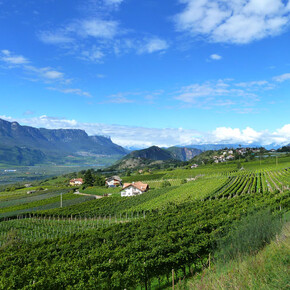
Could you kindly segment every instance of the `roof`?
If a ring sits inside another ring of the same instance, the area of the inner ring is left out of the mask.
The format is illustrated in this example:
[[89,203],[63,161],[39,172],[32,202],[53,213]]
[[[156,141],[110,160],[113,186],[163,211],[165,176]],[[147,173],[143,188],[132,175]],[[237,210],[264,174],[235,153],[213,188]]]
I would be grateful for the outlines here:
[[107,180],[105,181],[112,180],[116,180],[120,182],[123,180],[118,176],[113,176],[105,179]]
[[75,179],[71,179],[70,182],[77,182],[75,181],[83,182],[83,179],[81,178],[77,178]]
[[141,182],[133,182],[131,183],[125,183],[123,187],[123,189],[128,188],[126,187],[132,186],[142,191],[143,192],[144,192],[149,189],[149,185],[147,184],[145,184]]

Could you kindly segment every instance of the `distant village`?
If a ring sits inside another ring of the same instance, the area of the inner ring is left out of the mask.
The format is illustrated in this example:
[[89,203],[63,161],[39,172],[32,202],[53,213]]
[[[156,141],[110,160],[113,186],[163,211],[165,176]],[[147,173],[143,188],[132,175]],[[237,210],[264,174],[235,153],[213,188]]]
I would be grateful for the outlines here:
[[[217,151],[216,150],[214,155],[210,156],[210,158],[209,162],[212,163],[221,163],[242,158],[247,158],[254,159],[256,154],[260,153],[263,154],[271,152],[276,152],[276,150],[274,149],[267,151],[266,149],[262,148],[238,148],[236,149],[226,149]],[[198,167],[200,165],[196,164],[194,164],[190,166],[193,169]],[[201,161],[202,165],[205,162]]]

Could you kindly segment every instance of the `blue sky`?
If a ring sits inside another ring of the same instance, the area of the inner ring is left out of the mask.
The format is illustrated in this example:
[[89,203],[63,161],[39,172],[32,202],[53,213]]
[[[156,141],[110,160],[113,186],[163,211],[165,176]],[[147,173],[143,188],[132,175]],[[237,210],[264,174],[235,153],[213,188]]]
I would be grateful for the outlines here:
[[263,144],[276,143],[286,144],[290,142],[290,97],[290,2],[285,0],[237,0],[233,1],[191,0],[91,0],[87,1],[27,0],[0,0],[0,117],[9,120],[17,120],[22,124],[50,128],[83,128],[90,134],[110,135],[114,141],[124,146],[143,147],[153,145],[168,146],[178,144],[184,145],[199,143],[244,143],[259,142]]

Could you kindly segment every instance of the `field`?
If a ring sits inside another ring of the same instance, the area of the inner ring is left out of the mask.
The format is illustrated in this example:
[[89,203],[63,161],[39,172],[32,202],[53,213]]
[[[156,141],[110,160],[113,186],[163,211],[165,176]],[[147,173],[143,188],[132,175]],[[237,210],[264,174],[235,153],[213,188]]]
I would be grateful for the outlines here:
[[233,162],[222,164],[201,166],[195,169],[178,169],[158,171],[147,174],[139,174],[123,177],[123,182],[142,181],[148,183],[151,189],[140,196],[121,198],[119,188],[90,187],[80,191],[93,195],[109,195],[99,199],[89,196],[74,195],[71,188],[61,184],[62,178],[47,181],[47,188],[34,188],[36,192],[28,195],[24,189],[0,193],[0,261],[0,288],[7,289],[13,287],[19,289],[33,287],[37,289],[44,288],[97,289],[163,289],[172,283],[171,274],[174,268],[176,281],[195,274],[207,267],[209,254],[213,254],[219,239],[226,235],[231,225],[251,213],[266,209],[276,218],[289,211],[290,201],[290,157],[280,157],[278,164],[275,158],[242,163],[242,170]]

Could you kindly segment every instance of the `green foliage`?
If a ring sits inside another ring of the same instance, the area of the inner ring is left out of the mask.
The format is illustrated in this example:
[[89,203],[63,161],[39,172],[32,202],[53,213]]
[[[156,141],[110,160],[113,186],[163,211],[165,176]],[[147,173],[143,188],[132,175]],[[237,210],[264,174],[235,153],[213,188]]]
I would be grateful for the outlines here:
[[187,180],[186,179],[182,179],[180,183],[181,185],[187,183]]
[[[221,200],[196,201],[177,206],[172,205],[164,209],[146,213],[146,218],[141,217],[132,222],[122,222],[103,228],[79,228],[79,233],[72,233],[72,235],[63,228],[63,234],[51,239],[46,239],[42,234],[34,241],[16,243],[0,251],[0,285],[7,290],[12,283],[18,290],[34,283],[40,287],[53,288],[80,288],[84,285],[94,288],[113,289],[136,288],[139,284],[150,288],[150,283],[154,278],[158,278],[166,284],[165,276],[170,273],[172,268],[176,269],[177,277],[182,277],[185,268],[197,271],[202,269],[207,260],[211,243],[219,230],[229,226],[238,219],[253,206],[258,210],[268,205],[274,210],[279,204],[275,195],[271,196],[257,195],[253,196],[240,196],[236,198]],[[65,274],[67,279],[62,279]],[[48,224],[43,222],[44,227]],[[37,224],[36,228],[42,226]]]
[[281,234],[276,236],[274,240],[256,255],[251,255],[236,259],[225,263],[211,264],[211,269],[204,269],[204,271],[185,283],[182,283],[182,289],[217,289],[217,284],[219,289],[289,289],[289,271],[290,257],[289,253],[290,235],[290,225],[289,223],[285,225]]
[[[68,193],[63,195],[64,208],[59,208],[59,196],[38,200],[37,194],[26,197],[23,190],[0,193],[0,199],[3,212],[14,219],[0,221],[0,284],[3,289],[15,288],[82,289],[134,289],[142,287],[147,289],[164,288],[168,285],[168,277],[174,268],[177,280],[190,272],[195,273],[207,266],[209,254],[218,241],[231,243],[251,232],[251,239],[244,238],[241,248],[247,248],[252,243],[258,246],[252,251],[264,246],[255,241],[267,240],[265,233],[271,232],[276,220],[271,218],[277,214],[289,210],[290,196],[288,187],[290,179],[289,160],[285,156],[277,166],[272,159],[267,163],[256,161],[247,162],[243,171],[238,171],[234,162],[227,164],[202,165],[194,169],[178,169],[170,171],[157,171],[152,174],[134,175],[125,178],[148,180],[148,184],[161,184],[165,181],[170,182],[172,186],[153,190],[134,197],[122,197],[112,189],[101,187],[87,187],[85,193],[98,195],[112,191],[112,196],[83,202],[85,197],[81,197]],[[274,215],[266,213],[259,221],[251,215],[266,208]],[[20,202],[22,198],[32,198],[29,202]],[[99,173],[91,170],[92,177]],[[258,223],[258,227],[254,226],[253,220]],[[76,176],[86,174],[85,170]],[[183,179],[189,182],[181,184]],[[49,188],[48,192],[57,190]],[[10,233],[12,227],[14,232]]]
[[161,188],[170,187],[171,185],[172,184],[168,181],[166,180],[161,183]]
[[95,181],[94,177],[93,177],[91,169],[89,169],[85,172],[84,177],[84,185],[87,186],[93,186]]
[[218,259],[226,261],[229,260],[233,260],[244,255],[253,254],[260,250],[273,239],[274,236],[281,231],[282,223],[279,215],[274,215],[268,210],[263,210],[265,211],[256,212],[249,215],[244,218],[240,221],[236,222],[232,227],[226,237],[219,241],[218,246],[218,251],[217,255]]
[[94,187],[95,186],[105,186],[105,178],[103,176],[99,175],[95,175]]

